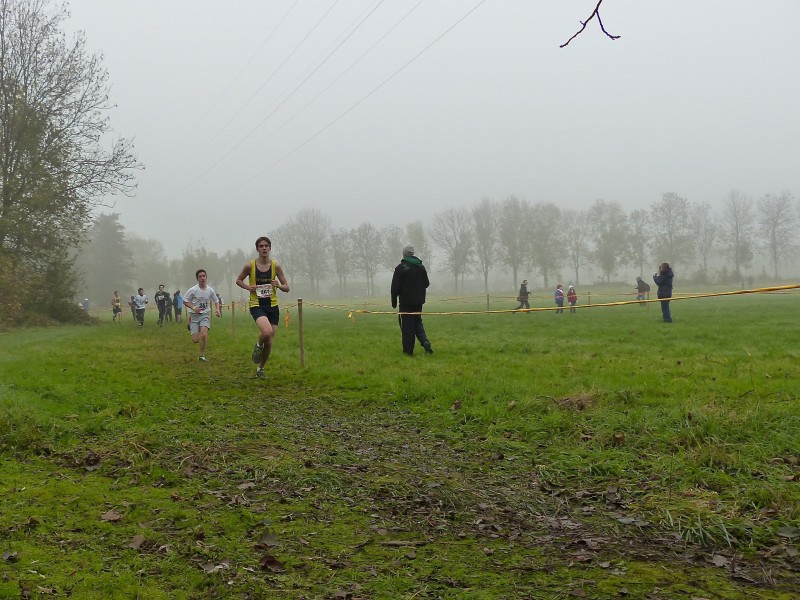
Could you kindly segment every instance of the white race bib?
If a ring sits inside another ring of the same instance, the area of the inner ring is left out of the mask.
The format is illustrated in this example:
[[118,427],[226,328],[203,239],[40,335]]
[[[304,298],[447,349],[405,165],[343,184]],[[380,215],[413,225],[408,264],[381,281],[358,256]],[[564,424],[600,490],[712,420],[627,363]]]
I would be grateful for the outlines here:
[[256,285],[256,289],[255,293],[258,298],[268,299],[271,298],[272,292],[272,284],[265,284],[263,285]]

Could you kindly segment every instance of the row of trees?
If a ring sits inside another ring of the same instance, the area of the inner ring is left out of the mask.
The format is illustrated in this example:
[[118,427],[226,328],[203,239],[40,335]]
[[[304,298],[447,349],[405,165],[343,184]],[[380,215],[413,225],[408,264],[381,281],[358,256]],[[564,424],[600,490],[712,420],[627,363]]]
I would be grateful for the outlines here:
[[170,292],[180,288],[184,291],[194,284],[194,272],[200,266],[207,269],[211,278],[210,282],[218,293],[229,298],[233,295],[234,280],[249,257],[243,250],[230,250],[221,255],[208,250],[201,244],[189,244],[180,258],[168,258],[161,240],[140,238],[134,234],[128,234],[120,223],[118,214],[101,214],[95,220],[88,232],[88,242],[76,256],[76,267],[81,275],[82,292],[94,302],[109,304],[112,290],[120,290],[123,296],[133,293],[139,287],[145,287],[146,293],[154,294],[159,284],[164,283]]
[[[508,288],[516,287],[520,279],[538,274],[546,288],[564,275],[577,284],[590,268],[608,282],[625,267],[644,275],[664,259],[687,274],[693,270],[697,282],[708,282],[711,261],[724,261],[721,271],[729,281],[742,281],[759,253],[778,279],[780,267],[793,259],[797,252],[798,205],[789,193],[765,195],[756,201],[737,191],[731,191],[716,210],[709,203],[693,203],[674,193],[667,193],[648,207],[627,212],[616,202],[598,200],[585,210],[562,209],[550,202],[531,203],[513,196],[500,201],[484,199],[474,206],[447,209],[435,214],[427,227],[420,221],[379,228],[366,221],[353,228],[332,228],[330,218],[317,209],[303,209],[270,234],[293,287],[319,297],[323,284],[334,281],[339,296],[348,296],[358,281],[358,294],[376,295],[375,280],[380,273],[389,273],[398,262],[404,245],[411,243],[430,269],[451,274],[455,292],[463,292],[465,279],[479,277],[488,293],[491,275],[509,274]],[[126,235],[116,215],[100,215],[90,233],[91,242],[79,259],[90,292],[107,296],[110,282],[121,288],[136,287],[136,281],[148,281],[154,286],[163,281],[174,288],[200,265],[208,269],[216,290],[231,299],[238,291],[232,283],[251,253],[231,249],[220,255],[197,245],[187,247],[180,259],[168,259],[160,242]]]
[[729,278],[739,281],[752,266],[756,256],[762,254],[777,279],[782,265],[791,261],[797,253],[798,206],[790,193],[767,194],[756,201],[739,191],[730,191],[717,211],[707,202],[693,203],[673,192],[666,193],[649,207],[626,212],[618,202],[597,200],[586,210],[560,209],[556,204],[547,202],[530,203],[514,196],[498,201],[484,199],[472,207],[449,208],[434,215],[428,228],[421,221],[378,229],[366,222],[353,229],[332,229],[328,218],[316,209],[304,209],[275,232],[283,261],[292,275],[306,278],[318,292],[321,279],[331,272],[338,278],[340,293],[345,294],[348,279],[363,276],[370,294],[375,275],[381,269],[390,269],[397,263],[402,247],[410,241],[427,263],[452,276],[455,291],[463,291],[465,278],[480,275],[488,292],[491,272],[511,273],[514,288],[523,272],[534,271],[542,278],[545,287],[566,273],[577,285],[585,268],[597,269],[608,282],[623,267],[633,268],[642,275],[664,260],[688,270],[694,265],[699,282],[709,281],[709,265],[713,258],[723,258]]

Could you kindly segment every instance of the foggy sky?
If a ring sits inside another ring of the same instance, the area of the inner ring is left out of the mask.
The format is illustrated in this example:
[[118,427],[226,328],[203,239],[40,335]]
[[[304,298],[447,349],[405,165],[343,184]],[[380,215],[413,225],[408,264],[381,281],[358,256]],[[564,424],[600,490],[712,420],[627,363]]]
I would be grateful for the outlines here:
[[[533,202],[550,201],[563,207],[586,208],[597,198],[619,201],[627,210],[648,206],[669,191],[717,206],[732,188],[757,197],[769,192],[800,194],[798,92],[800,73],[800,1],[723,0],[640,2],[605,0],[600,13],[607,31],[622,38],[610,41],[593,21],[567,48],[559,48],[591,13],[596,0],[402,0],[379,3],[373,0],[216,0],[72,0],[69,27],[85,31],[89,50],[102,53],[111,80],[111,123],[116,135],[134,139],[136,155],[147,169],[139,173],[136,197],[109,199],[129,233],[162,240],[169,257],[178,257],[189,242],[219,252],[239,248],[251,251],[254,238],[271,232],[302,208],[318,207],[340,228],[370,221],[378,227],[430,218],[437,211],[513,194]],[[362,25],[336,47],[374,7]],[[412,8],[409,16],[371,50]],[[470,15],[444,35],[477,4]]]

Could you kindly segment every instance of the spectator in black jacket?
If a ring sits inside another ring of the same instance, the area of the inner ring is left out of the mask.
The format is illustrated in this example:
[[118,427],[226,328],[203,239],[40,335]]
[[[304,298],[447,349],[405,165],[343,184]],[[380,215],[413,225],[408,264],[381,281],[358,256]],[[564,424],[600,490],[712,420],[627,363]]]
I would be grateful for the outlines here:
[[636,278],[636,286],[637,294],[636,299],[640,301],[640,305],[645,306],[645,296],[649,301],[650,286],[638,276]]
[[523,308],[530,309],[529,298],[530,293],[527,286],[528,282],[527,280],[523,280],[518,293],[517,301],[520,303],[514,310],[519,310]]
[[429,286],[429,279],[425,268],[420,259],[414,256],[414,246],[408,245],[403,250],[403,257],[400,263],[395,269],[391,285],[391,298],[392,308],[397,308],[399,298],[399,322],[402,334],[402,343],[403,353],[412,356],[417,338],[426,352],[432,355],[433,351],[423,326],[421,313],[426,297],[426,290]]

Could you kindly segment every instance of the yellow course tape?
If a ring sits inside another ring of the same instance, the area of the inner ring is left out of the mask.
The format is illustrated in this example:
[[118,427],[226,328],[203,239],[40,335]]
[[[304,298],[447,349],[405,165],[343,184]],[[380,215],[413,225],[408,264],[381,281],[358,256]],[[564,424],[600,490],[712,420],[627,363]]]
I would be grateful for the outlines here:
[[[376,311],[333,306],[304,301],[304,305],[331,310],[347,311],[349,319],[355,324],[354,314],[389,315],[405,314],[409,315],[442,316],[460,315],[544,312],[571,308],[570,306],[556,307],[558,306],[523,309],[484,310],[476,311],[424,312],[414,312]],[[713,293],[687,294],[670,298],[670,301],[679,301],[705,298],[753,294],[781,292],[800,289],[800,284],[791,284],[793,285],[778,286]],[[603,307],[630,305],[638,305],[644,303],[658,303],[660,299],[652,299],[648,300],[630,300],[604,303],[576,305],[576,309],[587,309]]]

